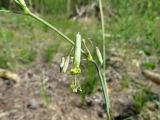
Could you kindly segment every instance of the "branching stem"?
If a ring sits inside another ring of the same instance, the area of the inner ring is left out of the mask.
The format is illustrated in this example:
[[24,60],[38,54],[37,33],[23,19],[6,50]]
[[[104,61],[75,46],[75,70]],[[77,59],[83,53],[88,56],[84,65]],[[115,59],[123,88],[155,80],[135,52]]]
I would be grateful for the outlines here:
[[[107,120],[111,120],[110,113],[110,102],[108,92],[106,80],[105,73],[106,64],[105,59],[105,33],[104,22],[103,13],[102,4],[102,0],[99,0],[99,4],[101,17],[102,33],[102,37],[103,43],[102,41],[103,47],[103,69],[101,70],[95,61],[92,59],[88,60],[91,62],[95,65],[99,76],[102,88],[105,101],[106,107]],[[24,9],[24,7],[25,6],[21,6],[24,10],[24,14],[29,16],[44,24],[45,26],[49,27],[49,28],[57,33],[67,41],[71,44],[74,45],[75,43],[69,38],[55,27],[53,26],[43,19],[39,17],[31,12],[30,11],[28,8]],[[86,58],[88,58],[88,54],[83,50],[81,50],[81,51]],[[10,14],[10,11],[0,10],[4,12],[9,12]]]

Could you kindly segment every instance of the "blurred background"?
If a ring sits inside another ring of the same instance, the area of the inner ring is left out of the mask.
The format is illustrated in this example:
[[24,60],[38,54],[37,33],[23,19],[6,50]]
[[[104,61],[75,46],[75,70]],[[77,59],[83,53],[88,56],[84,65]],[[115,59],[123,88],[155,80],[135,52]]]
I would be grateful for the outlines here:
[[[36,113],[39,118],[35,118],[30,111],[25,110],[25,112],[18,115],[25,116],[26,111],[31,117],[30,119],[40,120],[40,118],[44,118],[41,120],[48,120],[57,109],[59,116],[53,116],[53,120],[60,120],[59,117],[63,120],[90,120],[104,119],[104,103],[98,78],[95,68],[90,64],[82,63],[82,74],[80,77],[80,82],[83,92],[76,96],[72,94],[69,88],[69,84],[71,83],[71,76],[66,76],[59,73],[59,65],[61,57],[65,56],[69,53],[71,46],[65,40],[42,24],[27,16],[18,14],[6,13],[0,12],[0,68],[7,69],[20,74],[24,80],[19,91],[26,91],[19,94],[18,90],[12,95],[19,96],[23,98],[21,99],[15,99],[23,102],[35,97],[37,101],[46,100],[51,97],[52,103],[56,110],[47,110],[48,119],[40,114],[44,112],[37,111]],[[144,69],[151,70],[149,71],[160,73],[160,0],[103,0],[103,5],[106,34],[105,32],[106,48],[106,59],[107,67],[106,74],[109,86],[111,98],[112,114],[115,120],[122,120],[126,118],[128,120],[160,120],[160,103],[159,86],[155,83],[150,86],[151,82],[150,78],[146,78],[142,73]],[[102,35],[100,14],[98,0],[25,0],[32,12],[49,22],[73,40],[78,32],[86,39],[87,45],[92,52],[94,58],[96,59],[95,46],[98,46],[101,51]],[[20,10],[13,0],[0,0],[0,9],[4,9],[11,10],[18,13]],[[50,86],[45,88],[49,95],[47,96],[41,93],[38,89],[42,87],[39,81],[42,75],[41,70],[46,72],[44,76],[49,80],[44,83]],[[3,97],[8,99],[7,103],[13,103],[13,96],[11,98],[8,93],[7,95]],[[78,101],[80,98],[83,104],[73,105],[70,101]],[[62,99],[60,94],[63,94],[67,97]],[[12,120],[11,115],[10,117],[3,120]],[[22,97],[22,93],[28,97],[26,98]],[[7,107],[0,107],[3,111]],[[59,101],[63,103],[60,106],[58,102]],[[72,117],[75,113],[77,118]],[[82,106],[86,104],[88,108]],[[17,111],[21,111],[21,106]],[[55,83],[58,87],[54,87]],[[56,94],[52,94],[54,90]],[[13,108],[8,107],[8,110]],[[96,108],[93,111],[92,107]],[[46,111],[46,108],[41,109]],[[70,110],[75,108],[75,111]],[[83,117],[85,114],[87,118]],[[41,76],[39,78],[35,76]],[[65,110],[67,111],[65,115]]]

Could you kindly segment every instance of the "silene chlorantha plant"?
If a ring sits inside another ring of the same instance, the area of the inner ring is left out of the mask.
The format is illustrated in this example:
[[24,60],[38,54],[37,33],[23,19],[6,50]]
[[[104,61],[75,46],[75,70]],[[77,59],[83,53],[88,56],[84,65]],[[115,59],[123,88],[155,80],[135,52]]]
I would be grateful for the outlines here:
[[[27,6],[24,0],[12,0],[20,7],[21,11],[19,12],[3,10],[0,10],[2,12],[8,12],[21,14],[29,16],[35,19],[43,24],[60,35],[62,37],[68,42],[72,45],[72,47],[71,51],[67,57],[62,57],[60,68],[61,72],[65,73],[68,69],[69,64],[71,57],[72,56],[73,56],[73,66],[70,70],[70,74],[74,76],[74,80],[70,86],[72,88],[73,92],[81,92],[82,90],[80,86],[77,81],[77,77],[81,72],[80,65],[82,58],[82,54],[85,58],[82,59],[84,59],[90,62],[96,67],[97,71],[100,81],[102,88],[104,98],[105,102],[105,106],[106,116],[107,114],[106,120],[111,120],[110,111],[110,102],[109,97],[106,80],[105,73],[105,40],[104,33],[105,35],[104,24],[103,13],[102,4],[102,0],[99,0],[99,5],[101,17],[102,29],[102,40],[103,46],[102,44],[103,50],[103,56],[101,53],[98,47],[95,47],[95,48],[99,62],[100,65],[98,65],[98,64],[93,58],[90,51],[85,43],[85,41],[81,36],[79,32],[78,35],[77,33],[75,42],[69,38],[55,27],[53,26],[43,19],[31,12]],[[82,43],[84,46],[84,48],[82,48]],[[72,51],[74,51],[74,54],[72,55]],[[101,65],[102,67],[102,68],[100,67]]]

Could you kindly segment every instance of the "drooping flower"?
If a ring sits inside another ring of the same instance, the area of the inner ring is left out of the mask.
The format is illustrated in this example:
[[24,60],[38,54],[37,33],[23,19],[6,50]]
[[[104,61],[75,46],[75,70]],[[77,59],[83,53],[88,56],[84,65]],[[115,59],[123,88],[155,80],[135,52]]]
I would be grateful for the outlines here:
[[80,66],[81,56],[81,35],[78,33],[76,36],[76,40],[74,50],[75,48],[74,59],[74,63],[73,67],[70,71],[71,74],[74,75],[82,73],[81,72]]

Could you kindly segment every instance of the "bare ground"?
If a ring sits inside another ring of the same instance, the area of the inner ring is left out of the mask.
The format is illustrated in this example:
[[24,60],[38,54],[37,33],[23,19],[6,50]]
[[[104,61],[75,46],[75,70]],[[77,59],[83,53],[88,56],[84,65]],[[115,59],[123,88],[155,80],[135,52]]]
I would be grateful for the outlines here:
[[[104,110],[104,103],[101,89],[99,89],[97,93],[87,98],[87,106],[82,106],[81,104],[80,95],[72,92],[69,86],[73,77],[59,73],[59,65],[58,58],[63,54],[57,54],[54,58],[53,62],[49,65],[39,60],[35,62],[31,65],[25,66],[24,68],[20,68],[17,73],[21,76],[20,86],[16,87],[9,87],[4,84],[0,85],[0,120],[104,120],[106,116]],[[140,59],[144,59],[143,55],[139,54],[138,58],[132,59],[134,58],[127,59],[122,50],[119,52],[112,48],[109,52],[111,57],[107,60],[109,65],[107,72],[107,76],[108,82],[110,88],[111,106],[111,111],[113,119],[118,120],[159,120],[158,116],[160,113],[157,106],[156,102],[147,102],[146,108],[145,106],[140,113],[137,113],[133,105],[133,95],[139,87],[145,87],[140,84],[139,85],[139,81],[143,81],[144,77],[141,75],[141,71],[139,65],[142,60]],[[41,82],[43,80],[48,93],[51,100],[49,107],[46,107],[42,94],[41,87],[42,89]],[[123,75],[127,72],[131,79],[127,89],[122,90],[121,84],[121,80],[123,80]],[[159,100],[160,98],[157,93],[152,93],[156,96],[156,100]],[[147,81],[147,84],[142,85],[149,85],[151,81]],[[123,60],[128,60],[124,63]],[[157,88],[156,91],[160,92]]]

